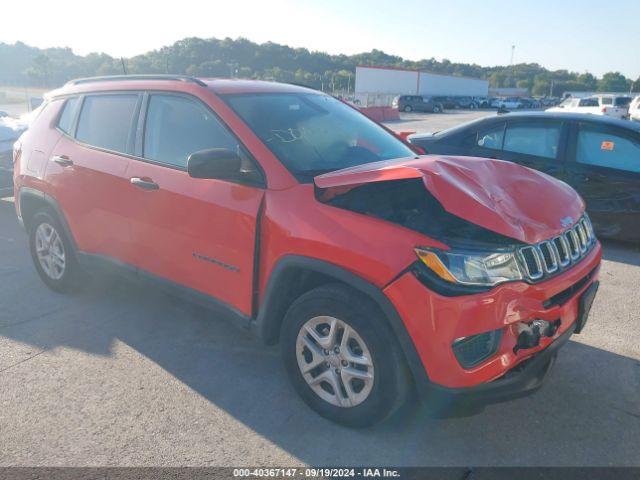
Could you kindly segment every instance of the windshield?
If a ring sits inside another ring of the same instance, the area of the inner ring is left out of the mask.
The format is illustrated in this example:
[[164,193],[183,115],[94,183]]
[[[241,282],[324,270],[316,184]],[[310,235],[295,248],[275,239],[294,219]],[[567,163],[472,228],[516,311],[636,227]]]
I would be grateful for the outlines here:
[[228,95],[224,98],[232,108],[287,168],[301,181],[310,181],[313,176],[331,171],[372,162],[417,155],[412,150],[391,134],[352,108],[330,96],[311,93],[250,94]]

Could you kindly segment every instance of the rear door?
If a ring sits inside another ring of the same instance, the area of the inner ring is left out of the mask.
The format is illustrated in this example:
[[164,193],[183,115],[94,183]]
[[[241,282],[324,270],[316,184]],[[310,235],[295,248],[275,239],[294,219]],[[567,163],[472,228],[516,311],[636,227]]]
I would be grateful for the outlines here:
[[51,153],[46,172],[47,180],[52,187],[52,192],[65,214],[79,248],[83,251],[108,256],[126,262],[131,259],[128,207],[125,198],[130,186],[126,173],[129,163],[127,155],[132,153],[135,128],[141,96],[138,92],[117,92],[84,95],[67,99],[57,125],[63,134]]
[[584,198],[595,226],[601,235],[610,236],[633,241],[640,240],[640,132],[602,123],[590,122],[580,122],[575,125],[572,131],[567,166],[569,177],[568,181]]
[[130,183],[128,187],[129,217],[132,223],[132,237],[135,249],[135,265],[147,272],[218,299],[247,315],[251,314],[253,283],[253,266],[257,219],[264,192],[260,183],[246,184],[220,180],[190,178],[186,170],[187,160],[190,154],[203,149],[224,148],[238,152],[245,161],[248,169],[257,167],[237,139],[205,104],[195,97],[173,93],[158,93],[145,96],[136,144],[136,159],[132,159],[128,175]]

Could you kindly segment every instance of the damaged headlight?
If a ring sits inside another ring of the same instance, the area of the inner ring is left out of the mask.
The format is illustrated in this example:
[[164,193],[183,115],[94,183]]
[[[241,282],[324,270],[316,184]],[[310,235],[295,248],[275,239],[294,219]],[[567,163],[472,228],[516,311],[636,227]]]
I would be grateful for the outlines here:
[[482,286],[492,286],[508,281],[521,280],[523,276],[517,261],[515,251],[482,251],[464,252],[422,248],[416,248],[415,252],[425,266],[442,280],[456,284]]

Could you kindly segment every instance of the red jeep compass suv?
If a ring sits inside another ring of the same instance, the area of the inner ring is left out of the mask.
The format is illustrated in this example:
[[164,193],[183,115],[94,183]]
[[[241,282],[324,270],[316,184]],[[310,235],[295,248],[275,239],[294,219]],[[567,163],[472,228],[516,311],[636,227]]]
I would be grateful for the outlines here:
[[323,93],[296,86],[259,81],[198,79],[179,76],[127,76],[75,80],[50,94],[36,121],[14,146],[16,211],[28,232],[35,268],[44,282],[55,291],[69,291],[81,284],[88,265],[113,266],[137,278],[145,277],[190,298],[222,310],[270,344],[279,342],[288,376],[304,401],[321,415],[350,426],[367,426],[388,416],[414,388],[422,397],[475,398],[481,402],[519,395],[538,387],[553,363],[558,349],[583,327],[597,289],[601,250],[579,196],[567,185],[544,174],[508,162],[464,157],[418,156],[407,144],[345,103]]

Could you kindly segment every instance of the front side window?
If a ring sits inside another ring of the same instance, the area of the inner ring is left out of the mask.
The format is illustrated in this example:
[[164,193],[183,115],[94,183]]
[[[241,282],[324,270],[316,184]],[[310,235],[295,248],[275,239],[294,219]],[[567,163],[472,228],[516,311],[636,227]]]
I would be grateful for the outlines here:
[[188,157],[193,153],[203,150],[216,148],[227,149],[239,153],[239,143],[226,129],[209,109],[198,101],[190,98],[173,95],[157,94],[150,97],[146,118],[143,149],[144,158],[165,164],[181,168],[186,168]]
[[530,124],[520,124],[508,125],[506,131],[504,139],[503,150],[505,151],[530,155],[547,158],[556,158],[558,153],[562,125],[559,123],[532,123]]
[[132,124],[136,109],[138,94],[106,94],[104,95],[92,95],[85,97],[79,119],[76,135],[77,140],[89,145],[117,152],[126,153],[128,140],[132,130]]
[[76,108],[78,101],[78,97],[71,97],[66,100],[63,110],[59,118],[58,124],[58,128],[67,134],[71,134],[71,129],[75,114]]
[[609,128],[596,125],[580,124],[577,140],[576,155],[576,161],[580,163],[616,169],[631,172],[640,173],[640,139],[634,138],[631,132],[627,135]]
[[312,93],[263,93],[228,95],[224,99],[262,141],[299,180],[307,181],[318,174],[377,161],[416,156],[415,152],[387,131],[344,103],[330,96]]

